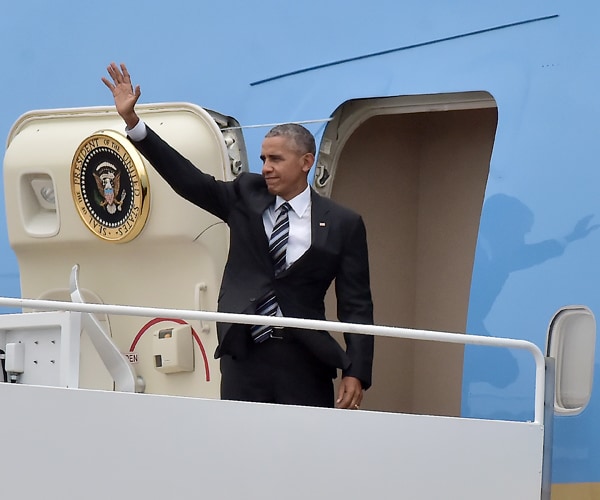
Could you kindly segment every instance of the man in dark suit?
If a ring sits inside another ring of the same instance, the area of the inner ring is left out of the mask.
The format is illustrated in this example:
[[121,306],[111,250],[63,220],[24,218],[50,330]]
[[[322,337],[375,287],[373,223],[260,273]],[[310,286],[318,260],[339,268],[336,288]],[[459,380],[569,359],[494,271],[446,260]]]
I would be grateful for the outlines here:
[[[320,320],[325,319],[324,297],[331,283],[335,281],[338,319],[344,322],[372,324],[373,318],[365,227],[361,217],[353,212],[316,193],[308,186],[307,177],[315,159],[315,143],[312,134],[298,124],[288,124],[275,127],[266,135],[261,149],[262,175],[243,173],[233,182],[224,182],[202,172],[166,143],[139,119],[134,108],[141,93],[138,85],[134,90],[126,66],[112,63],[107,69],[111,79],[101,78],[113,95],[117,111],[126,123],[128,135],[136,147],[179,195],[225,221],[230,229],[230,249],[222,280],[217,309],[223,312],[254,314],[274,314]],[[221,359],[221,397],[225,399],[359,409],[365,389],[370,387],[373,355],[373,336],[344,333],[346,352],[328,332],[287,328],[278,329],[219,323],[218,328],[218,345],[215,356]],[[268,241],[272,232],[285,234],[279,250],[274,250]],[[338,369],[342,369],[342,378],[336,399],[332,385]],[[279,251],[280,262],[274,263],[273,253]]]

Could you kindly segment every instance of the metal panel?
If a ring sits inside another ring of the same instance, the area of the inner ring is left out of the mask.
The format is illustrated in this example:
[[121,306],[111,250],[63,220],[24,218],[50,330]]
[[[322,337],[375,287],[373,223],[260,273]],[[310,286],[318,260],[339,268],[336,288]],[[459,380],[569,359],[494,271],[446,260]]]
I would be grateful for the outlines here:
[[3,315],[0,327],[0,348],[4,349],[7,344],[14,343],[21,343],[24,347],[24,371],[19,376],[19,383],[68,387],[78,387],[79,376],[80,336],[80,314],[63,311]]
[[2,447],[0,466],[3,478],[3,497],[61,499],[141,498],[145,500],[171,498],[243,498],[250,499],[363,498],[476,499],[540,499],[543,429],[541,424],[339,410],[233,402],[177,397],[0,384]]

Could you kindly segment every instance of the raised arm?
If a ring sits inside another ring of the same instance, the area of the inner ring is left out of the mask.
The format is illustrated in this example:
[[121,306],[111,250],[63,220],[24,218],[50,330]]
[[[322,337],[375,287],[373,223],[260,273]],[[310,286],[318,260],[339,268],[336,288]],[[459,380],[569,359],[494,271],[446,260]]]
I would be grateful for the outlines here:
[[106,68],[112,80],[102,76],[102,80],[112,93],[117,111],[124,121],[129,129],[133,128],[140,120],[134,109],[137,102],[141,94],[141,90],[139,84],[134,88],[131,82],[131,78],[125,64],[121,62],[120,67],[113,62]]

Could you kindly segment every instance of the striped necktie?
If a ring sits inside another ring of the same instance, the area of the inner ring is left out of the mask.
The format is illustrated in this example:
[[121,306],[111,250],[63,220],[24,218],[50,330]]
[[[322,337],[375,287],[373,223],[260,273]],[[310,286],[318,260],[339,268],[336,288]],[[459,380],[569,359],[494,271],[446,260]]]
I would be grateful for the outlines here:
[[273,263],[275,274],[276,276],[285,269],[287,244],[289,236],[289,221],[288,212],[290,208],[290,204],[286,202],[280,206],[279,211],[280,211],[272,231],[269,244],[269,250]]
[[[269,244],[269,253],[273,262],[275,275],[277,275],[285,269],[286,261],[286,251],[289,234],[289,223],[288,212],[291,206],[286,202],[280,206],[279,213],[271,234]],[[259,303],[256,310],[256,314],[267,316],[276,316],[278,305],[274,291],[270,290]],[[252,325],[250,331],[254,342],[259,343],[269,339],[274,329],[268,325]]]

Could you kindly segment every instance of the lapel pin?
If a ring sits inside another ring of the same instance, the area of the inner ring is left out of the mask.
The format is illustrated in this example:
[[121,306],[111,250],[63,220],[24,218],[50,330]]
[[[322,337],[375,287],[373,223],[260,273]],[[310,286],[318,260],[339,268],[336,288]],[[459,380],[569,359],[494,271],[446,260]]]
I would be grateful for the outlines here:
[[325,227],[326,225],[326,223],[324,222],[320,222],[319,225],[321,227]]

